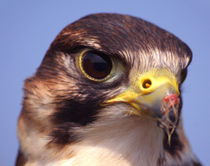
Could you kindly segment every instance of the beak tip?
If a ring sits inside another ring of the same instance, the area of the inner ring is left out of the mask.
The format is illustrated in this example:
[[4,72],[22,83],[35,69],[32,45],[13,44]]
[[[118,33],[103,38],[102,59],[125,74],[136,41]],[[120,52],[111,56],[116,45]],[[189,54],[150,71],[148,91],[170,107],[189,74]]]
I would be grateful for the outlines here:
[[161,113],[158,119],[158,126],[163,129],[166,134],[167,134],[168,138],[168,145],[170,145],[171,139],[171,137],[174,132],[175,131],[178,124],[179,116],[180,100],[177,94],[170,94],[166,96],[165,96],[162,101],[161,111],[160,111]]

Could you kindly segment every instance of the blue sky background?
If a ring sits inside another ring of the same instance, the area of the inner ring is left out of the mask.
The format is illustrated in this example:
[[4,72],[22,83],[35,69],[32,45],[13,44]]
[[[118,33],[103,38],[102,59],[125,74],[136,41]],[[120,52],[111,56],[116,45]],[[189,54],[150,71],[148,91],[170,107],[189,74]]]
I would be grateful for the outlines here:
[[40,0],[32,1],[22,0],[16,1],[8,0],[0,1],[0,94],[0,166],[10,166],[14,165],[15,158],[18,147],[18,142],[16,134],[16,128],[17,118],[20,112],[23,93],[22,92],[23,82],[25,78],[32,75],[41,62],[44,55],[50,44],[57,34],[68,24],[87,14],[99,12],[112,12],[132,15],[146,19],[171,32],[187,43],[191,48],[194,55],[193,60],[189,68],[189,73],[183,88],[184,105],[183,110],[184,127],[193,149],[204,165],[210,165],[210,84],[210,0],[127,0],[79,0],[75,1],[71,0],[62,0],[58,1],[46,0],[42,1]]

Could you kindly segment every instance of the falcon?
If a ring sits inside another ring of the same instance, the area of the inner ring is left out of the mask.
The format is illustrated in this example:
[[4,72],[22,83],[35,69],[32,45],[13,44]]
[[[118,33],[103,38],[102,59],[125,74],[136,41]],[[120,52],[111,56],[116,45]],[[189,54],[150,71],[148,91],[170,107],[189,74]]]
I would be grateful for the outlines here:
[[183,42],[172,34],[147,21],[128,15],[101,13],[86,16],[64,28],[53,41],[36,73],[25,81],[24,90],[23,106],[18,122],[18,136],[20,144],[16,166],[202,166],[192,151],[184,132],[181,115],[182,103],[182,95],[181,88],[187,74],[187,68],[192,58],[192,53],[189,47]]

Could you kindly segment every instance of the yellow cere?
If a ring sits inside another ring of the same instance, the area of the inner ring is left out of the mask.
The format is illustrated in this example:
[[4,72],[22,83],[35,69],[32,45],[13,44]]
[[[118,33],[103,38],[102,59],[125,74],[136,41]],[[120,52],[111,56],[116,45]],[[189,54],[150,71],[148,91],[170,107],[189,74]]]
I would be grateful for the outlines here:
[[[155,69],[150,71],[149,71],[139,76],[139,81],[138,85],[140,90],[142,94],[147,94],[152,92],[156,89],[162,86],[163,85],[169,84],[172,85],[178,95],[179,95],[179,90],[177,81],[175,77],[171,72],[166,69]],[[146,84],[145,82],[146,80]]]
[[[127,90],[121,94],[107,101],[106,100],[106,104],[118,103],[123,102],[121,103],[126,103],[130,105],[136,109],[136,110],[141,111],[138,109],[140,109],[136,102],[137,101],[139,97],[146,100],[150,103],[150,99],[152,99],[146,94],[149,94],[153,92],[158,89],[162,88],[166,86],[172,87],[179,96],[179,90],[177,81],[175,77],[171,72],[166,69],[155,69],[147,72],[138,76],[137,82],[135,81],[131,82],[131,83]],[[141,101],[140,100],[138,104],[141,105]],[[154,97],[156,96],[152,96],[150,97]]]

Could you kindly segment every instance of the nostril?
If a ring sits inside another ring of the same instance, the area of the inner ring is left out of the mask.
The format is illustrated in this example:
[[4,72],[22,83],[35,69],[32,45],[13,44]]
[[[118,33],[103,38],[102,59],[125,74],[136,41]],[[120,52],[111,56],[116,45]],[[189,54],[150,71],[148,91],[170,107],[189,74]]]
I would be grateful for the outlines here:
[[151,88],[149,87],[153,84],[152,83],[150,79],[145,79],[142,84],[142,87],[145,89]]

